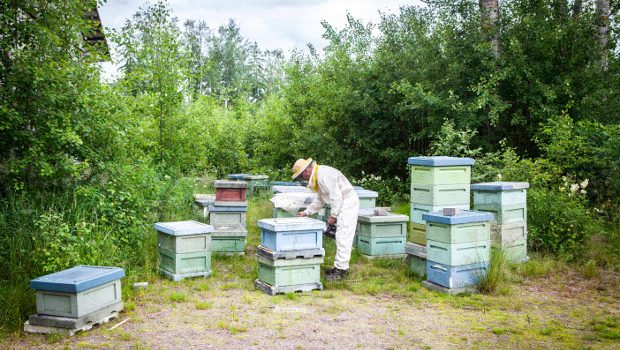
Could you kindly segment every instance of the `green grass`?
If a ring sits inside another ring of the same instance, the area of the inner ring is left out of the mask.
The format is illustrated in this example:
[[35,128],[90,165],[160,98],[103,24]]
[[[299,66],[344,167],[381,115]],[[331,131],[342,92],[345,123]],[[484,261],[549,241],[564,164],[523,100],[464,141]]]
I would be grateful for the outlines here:
[[477,287],[480,292],[490,294],[508,294],[510,290],[510,282],[508,279],[508,262],[504,252],[500,249],[491,249],[489,266],[486,274],[480,277],[479,283]]
[[180,302],[185,302],[188,300],[188,296],[186,293],[174,291],[168,295],[168,300],[175,303]]
[[616,316],[608,316],[604,318],[595,319],[590,322],[590,326],[598,338],[602,339],[611,340],[620,340],[620,317]]

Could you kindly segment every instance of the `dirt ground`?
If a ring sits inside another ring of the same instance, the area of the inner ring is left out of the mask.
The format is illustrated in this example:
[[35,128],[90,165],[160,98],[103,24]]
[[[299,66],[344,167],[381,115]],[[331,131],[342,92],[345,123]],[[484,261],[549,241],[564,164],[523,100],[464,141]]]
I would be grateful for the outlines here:
[[[494,349],[560,349],[571,348],[620,349],[620,286],[616,274],[588,281],[574,272],[554,276],[530,279],[514,285],[506,296],[476,295],[446,296],[417,287],[408,295],[357,293],[346,290],[331,289],[328,283],[325,290],[272,297],[254,289],[250,280],[193,279],[177,283],[156,279],[147,291],[134,295],[126,303],[126,310],[119,317],[100,327],[68,337],[17,333],[5,340],[3,347],[13,349],[317,349],[460,349],[471,348]],[[110,331],[110,327],[128,318],[127,322]]]

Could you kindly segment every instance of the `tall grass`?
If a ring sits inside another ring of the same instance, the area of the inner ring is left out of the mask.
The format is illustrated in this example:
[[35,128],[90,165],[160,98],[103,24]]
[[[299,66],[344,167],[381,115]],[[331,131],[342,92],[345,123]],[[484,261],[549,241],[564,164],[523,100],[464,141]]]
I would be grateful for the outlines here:
[[489,266],[486,274],[481,276],[477,287],[480,292],[488,294],[507,294],[509,291],[509,279],[508,262],[505,253],[500,249],[491,249]]
[[[192,217],[192,181],[157,175],[147,169],[135,169],[128,168],[113,174],[110,181],[87,184],[55,192],[30,192],[10,193],[0,201],[0,293],[0,336],[19,328],[29,314],[36,312],[34,293],[29,287],[29,281],[39,276],[81,264],[90,265],[118,266],[125,269],[127,276],[123,283],[127,284],[137,280],[151,280],[156,276],[157,250],[156,234],[152,227],[153,223],[159,221],[185,220]],[[131,288],[125,288],[123,293],[130,293]]]

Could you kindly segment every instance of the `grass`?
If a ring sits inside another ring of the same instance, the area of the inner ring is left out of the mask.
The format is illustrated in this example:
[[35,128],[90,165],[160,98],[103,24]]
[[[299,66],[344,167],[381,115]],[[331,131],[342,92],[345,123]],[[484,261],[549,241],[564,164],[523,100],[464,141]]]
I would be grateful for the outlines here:
[[505,253],[500,249],[491,249],[491,254],[488,269],[486,274],[480,277],[479,283],[477,287],[480,292],[490,294],[500,294],[504,295],[509,293],[510,289],[510,283],[508,279],[508,267],[507,269],[508,262]]

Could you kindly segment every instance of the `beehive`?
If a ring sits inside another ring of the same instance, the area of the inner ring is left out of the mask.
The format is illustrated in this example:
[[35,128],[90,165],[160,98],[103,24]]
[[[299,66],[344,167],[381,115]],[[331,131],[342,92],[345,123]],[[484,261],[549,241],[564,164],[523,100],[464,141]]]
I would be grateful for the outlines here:
[[387,257],[394,256],[402,256],[405,252],[405,248],[406,236],[394,237],[377,237],[373,238],[365,235],[357,235],[357,248],[361,253],[370,257],[376,257],[383,256]]
[[424,276],[426,272],[426,246],[413,243],[409,242],[405,242],[405,252],[408,256],[409,266],[411,272],[418,276]]
[[240,253],[244,253],[246,244],[247,230],[239,224],[220,224],[216,225],[213,225],[214,229],[212,236],[212,252],[217,253],[231,254]]
[[299,250],[279,252],[260,245],[257,249],[258,271],[258,277],[255,281],[255,286],[269,294],[274,295],[280,293],[300,291],[308,291],[318,289],[322,289],[322,285],[320,281],[320,267],[324,260],[324,251],[322,247],[303,250]]
[[409,238],[411,242],[421,245],[426,245],[426,225],[424,224],[419,224],[412,222],[410,222],[410,238]]
[[434,206],[430,206],[426,205],[412,203],[410,209],[410,222],[418,224],[423,225],[427,224],[423,218],[423,215],[426,214],[440,211],[446,207],[454,208],[462,210],[467,210],[470,208],[469,204],[461,205]]
[[176,282],[186,277],[207,276],[211,275],[211,246],[212,242],[211,235],[214,227],[194,221],[180,221],[178,222],[169,222],[157,223],[153,226],[158,233],[158,249],[160,260],[160,272]]
[[426,275],[428,281],[448,288],[454,289],[468,287],[476,284],[487,274],[489,264],[488,262],[454,266],[446,265],[434,262],[429,262],[426,267]]
[[209,222],[211,225],[228,224],[239,224],[245,228],[246,226],[246,218],[247,206],[216,206],[214,205],[209,207]]
[[263,219],[258,221],[258,225],[261,231],[261,245],[275,251],[298,250],[318,248],[322,247],[322,233],[326,227],[325,223],[321,221],[306,217],[294,217],[290,218]]
[[197,209],[203,218],[208,218],[209,210],[208,212],[208,207],[214,204],[215,200],[215,194],[198,194],[194,195],[194,197],[195,202],[194,203]]
[[214,184],[216,200],[221,201],[246,201],[246,196],[247,184],[242,181],[237,181],[215,180]]
[[51,316],[73,318],[77,319],[112,305],[122,303],[121,284],[120,279],[125,276],[124,270],[116,267],[90,266],[75,266],[75,267],[33,279],[29,285],[35,290],[37,310],[38,314]]
[[471,167],[474,163],[474,160],[470,158],[463,158],[439,156],[433,157],[410,157],[407,162],[411,167],[411,184],[445,185],[458,184],[469,184],[471,180]]
[[433,206],[437,207],[459,205],[469,206],[470,202],[470,183],[448,184],[436,185],[413,183],[411,185],[411,203],[428,206]]
[[269,181],[269,177],[266,175],[246,175],[242,178],[247,184],[248,193],[250,197],[251,196],[258,191],[263,190],[267,190],[270,188]]
[[402,237],[406,238],[408,217],[404,215],[389,213],[387,215],[379,216],[372,213],[359,213],[356,232],[359,235],[367,236],[372,238],[379,237]]
[[359,207],[360,209],[369,208],[374,208],[376,205],[376,200],[378,197],[378,193],[374,191],[362,189],[358,190],[356,190],[359,200]]

